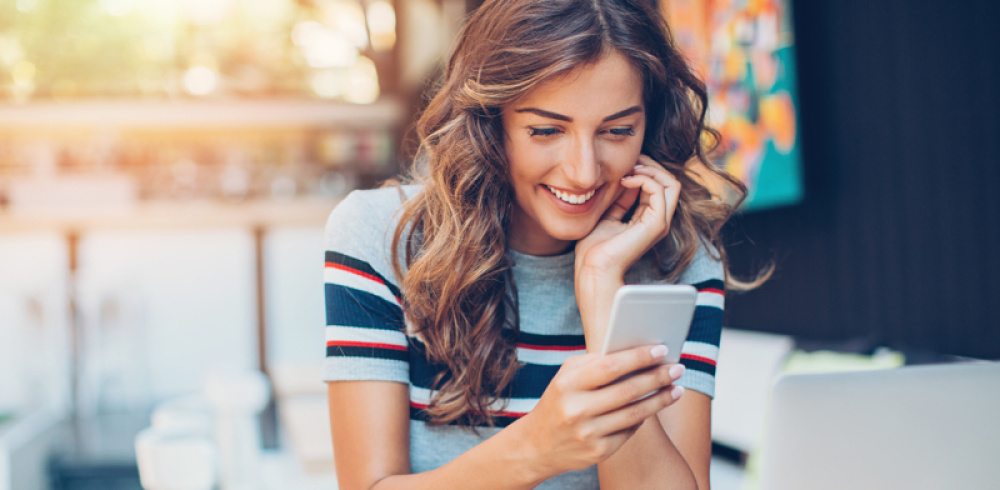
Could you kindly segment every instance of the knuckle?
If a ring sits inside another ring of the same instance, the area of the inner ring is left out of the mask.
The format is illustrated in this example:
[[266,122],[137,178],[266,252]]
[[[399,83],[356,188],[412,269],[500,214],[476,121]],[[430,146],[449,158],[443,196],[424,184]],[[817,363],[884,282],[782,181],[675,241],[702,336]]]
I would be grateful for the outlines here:
[[656,379],[662,387],[669,384],[673,381],[673,379],[670,373],[670,366],[663,366],[658,369],[656,373]]
[[552,380],[551,385],[555,388],[557,392],[565,393],[571,391],[572,386],[572,382],[568,376],[557,376]]
[[657,398],[659,402],[659,408],[664,408],[672,404],[674,400],[672,395],[671,390],[669,386],[659,391]]
[[611,455],[612,451],[611,444],[605,440],[601,440],[593,445],[592,450],[591,458],[596,461],[602,461]]
[[657,360],[653,355],[652,351],[649,345],[647,345],[635,349],[635,360],[643,365],[647,365],[654,362],[657,362]]
[[561,412],[561,416],[564,421],[568,424],[572,425],[576,424],[581,421],[583,417],[583,413],[580,409],[569,406],[563,406]]
[[638,404],[628,408],[626,413],[626,417],[629,422],[629,425],[635,425],[644,421],[647,416],[645,408],[642,404]]
[[619,363],[616,356],[606,356],[601,359],[598,363],[598,367],[603,372],[616,372],[619,368]]
[[625,402],[633,400],[639,396],[638,390],[633,383],[627,382],[621,382],[615,387],[616,395],[620,401]]

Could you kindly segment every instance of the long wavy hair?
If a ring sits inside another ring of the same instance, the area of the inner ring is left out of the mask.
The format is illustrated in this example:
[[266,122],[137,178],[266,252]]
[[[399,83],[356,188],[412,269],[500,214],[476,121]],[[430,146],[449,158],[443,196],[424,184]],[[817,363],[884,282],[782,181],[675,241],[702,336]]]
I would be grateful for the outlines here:
[[[718,147],[719,134],[706,126],[707,93],[704,84],[692,72],[674,44],[666,23],[653,0],[487,0],[467,21],[450,56],[441,85],[416,124],[419,146],[410,180],[422,184],[422,189],[404,204],[392,245],[392,264],[404,292],[404,307],[411,332],[423,341],[429,361],[447,367],[437,378],[427,413],[431,423],[493,424],[489,408],[499,400],[519,366],[516,360],[517,307],[506,237],[514,199],[505,152],[501,110],[539,85],[597,61],[612,50],[622,54],[642,78],[647,124],[641,151],[660,163],[683,184],[669,234],[650,251],[662,279],[675,279],[691,262],[699,246],[707,245],[725,264],[725,253],[718,231],[747,193],[742,184],[710,163],[705,154]],[[736,202],[715,198],[705,184],[706,180],[725,183],[737,197]],[[743,282],[731,278],[726,270],[727,287],[746,290],[765,279]]]

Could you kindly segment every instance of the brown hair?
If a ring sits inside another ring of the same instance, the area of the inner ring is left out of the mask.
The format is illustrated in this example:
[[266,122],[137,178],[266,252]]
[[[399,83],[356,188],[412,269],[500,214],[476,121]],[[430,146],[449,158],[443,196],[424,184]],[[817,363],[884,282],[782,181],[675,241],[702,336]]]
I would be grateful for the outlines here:
[[[515,336],[507,335],[518,330],[515,286],[509,274],[513,264],[507,252],[506,231],[514,201],[505,156],[501,109],[541,84],[598,60],[612,49],[627,58],[642,79],[647,122],[642,150],[681,180],[682,190],[668,237],[651,249],[664,279],[674,279],[689,265],[700,245],[708,245],[725,262],[719,229],[746,194],[742,184],[707,161],[705,153],[718,146],[718,133],[704,125],[708,97],[704,85],[691,71],[674,45],[665,22],[653,1],[619,0],[486,0],[463,28],[448,62],[441,87],[419,119],[416,129],[420,140],[413,180],[423,184],[422,190],[404,204],[401,220],[393,238],[393,266],[404,292],[405,312],[413,333],[422,338],[430,362],[448,367],[435,381],[434,392],[427,411],[432,423],[492,423],[488,407],[499,399],[517,371]],[[729,184],[738,197],[732,206],[714,198],[704,184],[705,178]],[[763,281],[763,275],[750,284],[730,278],[727,269],[726,282],[730,288],[747,289]]]

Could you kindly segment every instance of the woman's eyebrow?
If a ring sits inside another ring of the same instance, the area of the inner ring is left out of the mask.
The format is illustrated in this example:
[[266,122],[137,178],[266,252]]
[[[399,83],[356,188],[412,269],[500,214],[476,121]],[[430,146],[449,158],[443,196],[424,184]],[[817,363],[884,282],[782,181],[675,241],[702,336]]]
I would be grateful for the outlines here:
[[603,122],[606,122],[621,118],[643,110],[641,106],[634,106],[627,109],[611,115],[603,119]]
[[568,122],[572,122],[572,118],[567,116],[552,112],[536,108],[522,108],[518,109],[514,109],[516,113],[522,113],[526,112],[533,113],[540,116],[544,117]]
[[[573,121],[572,117],[537,108],[528,107],[530,108],[523,108],[515,109],[515,113],[532,113],[544,117],[569,122]],[[621,118],[643,110],[641,106],[634,106],[604,118],[601,122],[606,122]]]

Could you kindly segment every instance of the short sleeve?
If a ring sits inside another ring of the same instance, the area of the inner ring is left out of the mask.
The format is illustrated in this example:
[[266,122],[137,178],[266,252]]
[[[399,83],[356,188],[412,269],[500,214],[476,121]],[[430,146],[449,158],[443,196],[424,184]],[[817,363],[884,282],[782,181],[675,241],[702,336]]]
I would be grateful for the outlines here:
[[409,383],[409,346],[406,334],[400,290],[390,279],[392,275],[386,259],[392,223],[386,216],[391,216],[394,209],[386,210],[379,206],[387,200],[374,198],[382,191],[356,191],[344,199],[332,212],[326,223],[324,281],[326,320],[325,334],[326,354],[323,370],[323,381],[375,380]]
[[682,348],[681,362],[687,368],[685,373],[677,383],[685,388],[695,390],[714,398],[716,363],[718,359],[724,308],[724,267],[717,254],[703,246],[697,253],[689,266],[678,279],[678,283],[692,285],[697,289],[696,306],[688,336]]

